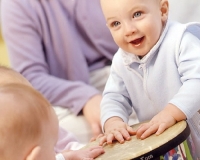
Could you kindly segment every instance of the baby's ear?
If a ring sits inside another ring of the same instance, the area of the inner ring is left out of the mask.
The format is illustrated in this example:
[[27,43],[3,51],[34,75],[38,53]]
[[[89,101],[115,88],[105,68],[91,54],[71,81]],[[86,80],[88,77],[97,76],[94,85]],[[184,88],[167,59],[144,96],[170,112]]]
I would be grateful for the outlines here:
[[161,3],[161,11],[162,21],[165,22],[166,22],[166,21],[168,18],[169,7],[169,3],[168,0],[162,0]]
[[25,159],[26,160],[40,160],[41,154],[42,156],[41,147],[39,146],[35,146],[37,147],[34,147]]

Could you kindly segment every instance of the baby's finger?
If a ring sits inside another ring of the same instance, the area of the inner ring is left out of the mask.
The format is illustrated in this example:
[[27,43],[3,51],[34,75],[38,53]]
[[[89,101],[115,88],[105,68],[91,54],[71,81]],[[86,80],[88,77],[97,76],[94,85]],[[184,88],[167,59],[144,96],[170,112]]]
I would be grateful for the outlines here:
[[143,124],[140,126],[139,127],[136,132],[136,135],[138,139],[140,139],[143,133],[147,130],[148,130],[148,129],[151,125],[148,123],[144,124]]
[[[118,131],[114,131],[113,134],[115,139],[120,143],[124,143],[124,139],[122,133]],[[108,144],[110,144],[109,142]],[[107,141],[108,143],[108,140]]]
[[107,135],[107,144],[112,144],[112,142],[115,138],[114,133],[110,133],[108,134]]
[[95,147],[97,148],[92,148],[94,149],[90,151],[89,157],[91,158],[95,158],[104,153],[106,152],[104,151],[103,147]]
[[[121,129],[120,131],[121,135],[120,139],[122,137],[123,140],[125,139],[126,140],[130,140],[131,138],[128,131],[125,129]],[[123,141],[121,142],[119,141],[121,143],[123,143]]]
[[156,132],[158,129],[158,125],[156,124],[154,124],[148,128],[141,136],[141,137],[139,138],[144,139],[155,133],[156,133]]
[[105,136],[103,136],[99,138],[99,145],[102,146],[103,146],[104,143],[107,142],[107,137]]
[[160,135],[162,133],[168,128],[166,124],[165,123],[161,123],[159,126],[158,131],[157,129],[156,135]]
[[132,127],[128,126],[127,125],[127,130],[130,135],[135,135],[136,133],[136,129],[135,131]]
[[91,151],[97,149],[103,149],[103,147],[101,146],[94,146],[90,148],[89,147],[89,151]]

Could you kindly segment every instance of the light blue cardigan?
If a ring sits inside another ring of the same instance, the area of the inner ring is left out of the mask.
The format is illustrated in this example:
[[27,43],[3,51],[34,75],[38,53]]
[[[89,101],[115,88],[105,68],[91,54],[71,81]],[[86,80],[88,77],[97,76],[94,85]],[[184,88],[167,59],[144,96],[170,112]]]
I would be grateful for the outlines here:
[[102,127],[107,119],[113,116],[119,116],[126,122],[128,122],[128,118],[132,111],[132,106],[135,111],[140,122],[150,119],[164,108],[168,103],[172,103],[185,113],[191,128],[193,137],[194,137],[200,154],[200,127],[198,123],[200,120],[200,115],[196,113],[196,118],[191,119],[200,108],[200,32],[200,23],[194,23],[182,24],[169,21],[166,26],[159,40],[154,47],[150,50],[148,54],[140,60],[137,56],[119,49],[115,55],[112,63],[110,76],[106,85],[101,106],[101,121]]

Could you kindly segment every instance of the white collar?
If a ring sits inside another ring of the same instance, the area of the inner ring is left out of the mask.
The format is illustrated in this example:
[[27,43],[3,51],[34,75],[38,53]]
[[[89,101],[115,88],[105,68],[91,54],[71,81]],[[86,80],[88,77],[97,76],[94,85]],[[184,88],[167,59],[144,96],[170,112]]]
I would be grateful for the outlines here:
[[156,51],[160,46],[168,30],[169,26],[169,23],[168,20],[163,31],[158,41],[157,42],[149,52],[141,59],[137,56],[132,53],[129,53],[125,51],[120,48],[119,49],[122,55],[124,65],[129,65],[133,63],[133,62],[144,63],[145,63],[155,55]]

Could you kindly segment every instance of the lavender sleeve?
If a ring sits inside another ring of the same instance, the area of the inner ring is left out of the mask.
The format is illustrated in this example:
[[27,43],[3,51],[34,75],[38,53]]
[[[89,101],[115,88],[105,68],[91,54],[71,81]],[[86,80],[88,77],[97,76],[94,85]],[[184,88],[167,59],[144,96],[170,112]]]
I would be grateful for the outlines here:
[[59,153],[65,150],[77,150],[83,147],[84,145],[79,143],[75,137],[74,137],[72,133],[66,131],[62,128],[60,126],[59,131],[59,135],[57,143],[54,149],[56,153]]
[[[72,35],[74,27],[70,25],[68,21],[65,22],[62,18],[62,14],[58,13],[60,21],[56,21],[57,18],[55,14],[50,15],[52,7],[53,5],[53,11],[58,10],[59,6],[58,1],[41,1],[43,6],[41,7],[39,1],[17,0],[2,0],[2,31],[7,47],[12,67],[28,79],[36,89],[40,91],[52,104],[68,108],[77,115],[89,98],[99,93],[96,89],[89,85],[89,70],[85,59],[79,48],[73,46],[78,39],[79,38]],[[48,13],[52,19],[44,20]],[[45,6],[47,6],[44,13],[42,13]],[[46,4],[51,2],[56,4]],[[110,54],[106,57],[112,57]],[[68,34],[68,37],[64,34]]]

